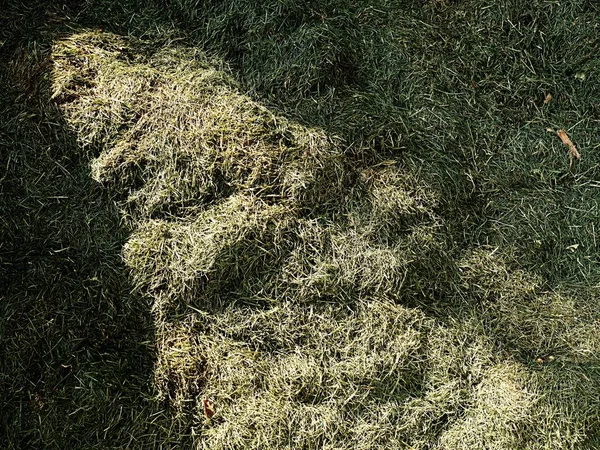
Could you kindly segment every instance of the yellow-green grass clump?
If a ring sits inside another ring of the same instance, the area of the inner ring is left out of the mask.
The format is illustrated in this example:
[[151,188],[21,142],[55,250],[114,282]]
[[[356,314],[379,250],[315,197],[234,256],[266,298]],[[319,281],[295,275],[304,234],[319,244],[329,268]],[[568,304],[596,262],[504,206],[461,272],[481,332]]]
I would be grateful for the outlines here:
[[[594,307],[586,308],[570,289],[546,290],[542,279],[520,267],[509,247],[456,248],[455,241],[463,232],[439,213],[447,203],[429,164],[422,175],[414,158],[405,164],[395,159],[374,162],[351,160],[344,140],[290,121],[246,96],[217,63],[196,50],[171,45],[149,53],[147,43],[100,32],[84,32],[55,43],[54,96],[82,145],[101,151],[91,166],[94,176],[113,193],[132,233],[122,252],[136,290],[152,299],[158,358],[153,372],[156,397],[198,448],[447,448],[564,448],[587,439],[598,404],[593,394],[576,403],[575,391],[599,392],[597,383],[587,383],[588,363],[598,346]],[[205,399],[213,401],[217,414],[208,420],[202,407]]]
[[94,177],[100,182],[109,183],[125,196],[130,214],[145,217],[184,217],[237,192],[254,196],[270,203],[288,201],[290,208],[323,207],[343,194],[341,189],[349,176],[343,166],[339,150],[324,133],[295,125],[239,93],[233,80],[222,71],[216,69],[200,51],[181,48],[166,48],[148,56],[141,45],[116,36],[90,32],[60,42],[54,57],[54,98],[61,103],[82,144],[98,146],[104,149],[93,165]]

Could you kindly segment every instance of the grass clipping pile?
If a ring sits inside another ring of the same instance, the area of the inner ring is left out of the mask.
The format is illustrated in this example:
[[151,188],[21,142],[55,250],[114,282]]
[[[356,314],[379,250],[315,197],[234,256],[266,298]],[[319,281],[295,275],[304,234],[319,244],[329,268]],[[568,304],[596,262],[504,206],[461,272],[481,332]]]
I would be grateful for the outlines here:
[[[554,294],[543,293],[538,279],[510,269],[511,260],[488,248],[466,253],[457,268],[448,255],[446,226],[436,212],[439,194],[394,162],[368,167],[348,163],[341,140],[287,120],[245,96],[223,70],[197,50],[170,46],[154,51],[144,43],[99,32],[86,32],[58,41],[54,49],[54,96],[83,145],[101,150],[92,167],[94,177],[114,193],[132,233],[123,253],[137,289],[153,299],[158,350],[154,378],[158,399],[198,447],[216,449],[315,448],[446,448],[569,448],[573,442],[584,442],[597,415],[597,404],[590,392],[600,393],[597,380],[586,384],[575,366],[557,366],[544,371],[505,350],[562,352],[583,357],[599,350],[592,315]],[[448,295],[465,308],[442,319],[414,302],[425,286],[448,286],[447,274],[454,274]],[[554,327],[557,314],[570,326]],[[448,273],[431,273],[431,268],[442,266]]]

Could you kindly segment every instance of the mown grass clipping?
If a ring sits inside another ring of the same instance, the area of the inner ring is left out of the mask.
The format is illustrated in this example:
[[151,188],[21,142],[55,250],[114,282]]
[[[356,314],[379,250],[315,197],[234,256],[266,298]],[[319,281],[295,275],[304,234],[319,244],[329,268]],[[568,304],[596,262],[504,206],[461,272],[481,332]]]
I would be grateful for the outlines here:
[[[592,449],[600,447],[600,264],[597,241],[600,188],[600,9],[593,1],[430,1],[276,1],[200,2],[180,0],[142,8],[103,1],[84,10],[88,26],[55,35],[48,50],[47,100],[64,122],[85,167],[83,178],[116,206],[121,236],[111,271],[125,275],[133,306],[147,310],[152,329],[142,344],[153,351],[143,399],[123,395],[128,418],[110,428],[112,447],[243,449]],[[41,432],[28,434],[27,443],[63,443],[72,418],[35,425]],[[556,133],[563,128],[583,156],[573,161]],[[32,60],[15,58],[11,76],[27,79]],[[96,430],[76,439],[85,447],[103,447]],[[19,434],[19,422],[4,420],[13,437]],[[37,405],[32,413],[59,415]],[[88,396],[104,409],[107,400]],[[116,18],[102,15],[111,6]],[[55,393],[43,392],[48,404]]]

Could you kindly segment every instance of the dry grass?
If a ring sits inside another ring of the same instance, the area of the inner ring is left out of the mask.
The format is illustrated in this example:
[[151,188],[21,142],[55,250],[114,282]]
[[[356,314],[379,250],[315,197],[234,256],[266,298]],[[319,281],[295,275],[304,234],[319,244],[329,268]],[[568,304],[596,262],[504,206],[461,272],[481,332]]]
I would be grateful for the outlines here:
[[[597,6],[585,0],[563,4],[539,0],[525,7],[518,2],[305,1],[167,2],[169,19],[151,6],[140,8],[107,0],[86,8],[78,20],[115,31],[84,28],[53,35],[51,47],[26,46],[16,36],[3,79],[17,106],[2,103],[9,153],[1,206],[5,212],[2,264],[19,276],[2,278],[10,286],[0,313],[7,321],[0,333],[4,349],[0,382],[16,393],[0,397],[8,447],[144,448],[279,449],[547,449],[598,448],[600,421],[600,323],[598,247],[596,242],[598,157],[597,153],[600,62],[592,50],[597,48]],[[570,166],[568,155],[551,128],[566,128],[584,157]],[[207,419],[202,406],[206,398],[215,405],[216,416]],[[61,259],[34,254],[35,246]],[[23,295],[30,312],[18,306]]]

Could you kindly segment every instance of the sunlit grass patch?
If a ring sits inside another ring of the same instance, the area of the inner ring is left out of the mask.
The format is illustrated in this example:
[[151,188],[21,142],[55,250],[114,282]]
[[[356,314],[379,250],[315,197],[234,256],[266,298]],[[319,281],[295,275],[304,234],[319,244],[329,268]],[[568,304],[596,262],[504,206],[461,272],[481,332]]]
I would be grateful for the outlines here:
[[[332,445],[342,448],[376,448],[383,445],[450,448],[543,448],[551,443],[568,448],[570,440],[554,440],[553,433],[568,433],[582,443],[593,420],[591,397],[581,405],[553,401],[555,385],[540,382],[576,373],[593,375],[595,368],[584,368],[596,350],[596,310],[567,286],[549,286],[543,274],[520,262],[518,242],[496,247],[473,245],[465,230],[486,229],[486,218],[478,215],[496,208],[490,241],[509,238],[502,221],[518,222],[504,213],[509,196],[485,203],[483,197],[510,184],[500,171],[507,160],[500,158],[487,168],[476,156],[466,176],[458,171],[462,150],[443,156],[433,147],[431,160],[367,155],[362,160],[343,137],[289,120],[246,95],[217,62],[194,49],[172,46],[147,54],[147,44],[110,35],[103,45],[101,32],[86,32],[57,43],[55,96],[82,144],[102,150],[92,166],[93,176],[113,193],[132,232],[122,252],[136,290],[151,298],[157,333],[157,357],[154,380],[158,400],[197,444],[218,448],[308,448]],[[216,415],[207,418],[204,401],[214,404]],[[571,385],[581,389],[582,381],[573,374]],[[86,58],[70,55],[80,47]]]
[[[14,24],[0,30],[10,50],[0,84],[9,88],[0,109],[9,149],[0,195],[3,239],[0,250],[9,295],[0,308],[0,384],[1,422],[12,445],[100,448],[278,448],[548,449],[597,448],[600,392],[597,217],[598,139],[598,6],[590,0],[533,2],[473,0],[438,2],[376,0],[148,2],[90,1],[68,20],[70,6],[42,8],[37,18],[42,36],[19,34]],[[555,130],[564,128],[582,153],[581,160],[571,161]],[[59,33],[46,34],[45,18],[70,21]],[[19,10],[35,15],[41,0]]]

